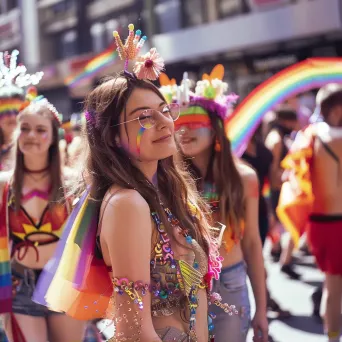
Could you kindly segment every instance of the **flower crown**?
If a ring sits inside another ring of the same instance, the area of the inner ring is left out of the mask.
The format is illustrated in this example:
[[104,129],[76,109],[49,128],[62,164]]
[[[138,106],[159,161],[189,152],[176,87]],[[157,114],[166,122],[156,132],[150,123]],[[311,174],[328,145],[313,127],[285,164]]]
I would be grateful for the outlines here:
[[159,89],[165,98],[168,103],[176,102],[180,105],[188,105],[190,101],[190,95],[192,94],[190,90],[191,85],[191,81],[188,77],[188,73],[184,71],[182,83],[178,86],[175,79],[170,80],[168,76],[164,73],[160,73],[159,81],[161,86]]
[[190,97],[190,106],[196,105],[200,106],[206,110],[217,114],[222,120],[226,120],[229,115],[228,109],[238,100],[239,96],[233,93],[228,95],[223,95],[228,89],[228,83],[222,81],[224,76],[224,69],[223,65],[219,64],[214,67],[210,75],[204,73],[201,80],[197,82],[195,90],[195,94]]
[[62,123],[61,116],[58,112],[55,106],[47,100],[44,96],[40,95],[38,97],[37,89],[34,87],[30,87],[27,91],[26,96],[26,100],[22,105],[20,109],[21,112],[31,104],[34,104],[45,105],[47,109],[51,112],[54,118],[57,122],[60,127]]
[[148,37],[145,36],[141,37],[141,30],[137,30],[134,34],[134,27],[133,23],[128,25],[129,33],[124,45],[118,32],[114,30],[113,35],[117,46],[117,50],[120,58],[125,61],[124,71],[128,74],[128,64],[129,60],[135,60],[133,71],[134,75],[139,79],[147,79],[152,81],[157,80],[161,72],[164,68],[164,61],[162,57],[157,52],[156,48],[151,48],[149,52],[142,56],[139,56],[139,53],[144,44]]
[[19,50],[13,50],[11,54],[7,52],[0,52],[0,87],[7,86],[16,86],[20,88],[26,87],[30,85],[37,85],[43,76],[45,74],[41,71],[34,74],[27,74],[27,68],[23,65],[17,65],[17,58],[19,54]]

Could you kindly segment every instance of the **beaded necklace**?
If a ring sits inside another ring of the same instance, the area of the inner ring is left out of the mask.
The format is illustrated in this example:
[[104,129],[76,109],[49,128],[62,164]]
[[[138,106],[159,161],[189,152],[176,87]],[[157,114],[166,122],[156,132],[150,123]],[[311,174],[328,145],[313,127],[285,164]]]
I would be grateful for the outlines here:
[[[191,265],[184,260],[174,260],[174,254],[170,246],[170,241],[166,232],[165,228],[157,214],[153,211],[152,216],[156,224],[158,232],[161,240],[155,245],[155,258],[150,262],[164,265],[169,263],[171,268],[175,268],[177,275],[177,280],[180,288],[186,296],[188,300],[188,306],[190,314],[189,323],[189,341],[197,341],[195,329],[196,321],[196,314],[198,306],[198,291],[207,287],[203,280],[206,273],[208,260],[205,253],[202,248],[198,245],[197,241],[193,239],[187,230],[179,227],[179,222],[173,215],[169,209],[163,208],[171,225],[176,228],[180,234],[184,236],[187,244],[190,245],[195,254],[195,259],[193,265]],[[174,291],[168,291],[167,295],[172,295]],[[166,292],[162,290],[163,294]]]

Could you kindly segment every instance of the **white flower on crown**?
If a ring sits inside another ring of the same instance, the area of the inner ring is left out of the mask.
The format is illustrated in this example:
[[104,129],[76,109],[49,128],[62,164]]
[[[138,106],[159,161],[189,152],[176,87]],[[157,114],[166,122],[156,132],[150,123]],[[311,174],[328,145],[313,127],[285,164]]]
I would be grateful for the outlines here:
[[19,54],[19,50],[13,50],[10,56],[6,53],[0,52],[0,87],[14,85],[20,88],[26,87],[30,85],[37,85],[42,78],[44,73],[40,71],[34,74],[27,74],[27,68],[23,65],[17,65],[17,58]]
[[213,86],[216,91],[216,96],[220,97],[221,96],[226,92],[228,91],[228,83],[218,79],[215,79],[211,81],[212,86]]
[[205,79],[197,82],[196,85],[195,92],[197,96],[202,96],[207,98],[210,93],[210,98],[214,99],[222,97],[224,93],[228,90],[228,83],[218,79],[208,80],[209,79]]

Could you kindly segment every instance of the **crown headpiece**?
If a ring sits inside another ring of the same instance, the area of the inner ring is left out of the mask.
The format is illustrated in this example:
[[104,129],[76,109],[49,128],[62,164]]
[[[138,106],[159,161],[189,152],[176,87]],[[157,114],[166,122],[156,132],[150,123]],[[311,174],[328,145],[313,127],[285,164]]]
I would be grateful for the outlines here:
[[161,73],[159,80],[161,86],[159,89],[167,101],[168,103],[175,102],[182,106],[188,105],[190,101],[190,97],[192,93],[190,90],[191,85],[191,81],[188,77],[188,73],[184,72],[183,76],[183,80],[179,86],[176,84],[176,80],[174,78],[170,80],[168,76],[164,73]]
[[147,39],[146,36],[141,37],[141,30],[136,30],[134,34],[134,27],[133,23],[128,25],[129,33],[124,45],[118,32],[114,30],[113,35],[117,46],[117,50],[120,58],[125,61],[125,66],[124,68],[125,72],[128,72],[128,64],[129,60],[135,60],[133,71],[135,75],[138,79],[146,79],[154,81],[158,78],[161,72],[164,68],[164,61],[155,48],[151,48],[149,52],[142,56],[139,56],[139,53],[144,44]]
[[62,123],[61,114],[59,114],[55,106],[47,100],[44,96],[40,95],[38,97],[37,89],[34,87],[29,87],[27,91],[26,96],[26,100],[22,105],[20,109],[20,111],[24,110],[26,108],[31,104],[44,105],[52,114],[54,118],[60,126]]
[[30,85],[37,85],[43,76],[44,73],[40,71],[34,74],[27,74],[27,68],[23,65],[17,65],[17,58],[19,54],[19,50],[13,50],[11,54],[7,52],[0,52],[0,87],[9,86],[16,86],[20,88],[26,87]]
[[195,94],[191,98],[191,104],[198,105],[207,110],[215,113],[223,120],[227,119],[229,115],[228,109],[238,100],[239,96],[233,93],[225,96],[225,93],[228,89],[228,83],[223,81],[224,73],[224,68],[222,64],[217,64],[213,69],[209,75],[205,73],[202,77],[202,80],[198,81],[195,90]]

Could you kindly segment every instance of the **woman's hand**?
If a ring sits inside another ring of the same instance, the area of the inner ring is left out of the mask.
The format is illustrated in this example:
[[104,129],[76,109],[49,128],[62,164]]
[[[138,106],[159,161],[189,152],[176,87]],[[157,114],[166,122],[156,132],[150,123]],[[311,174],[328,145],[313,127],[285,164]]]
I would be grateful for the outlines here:
[[257,311],[252,321],[252,326],[254,333],[253,341],[256,342],[268,342],[268,322],[266,314],[266,311]]

